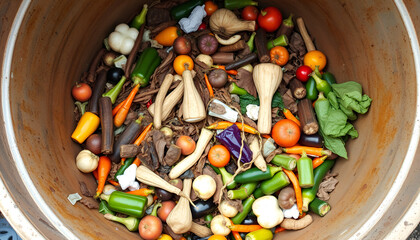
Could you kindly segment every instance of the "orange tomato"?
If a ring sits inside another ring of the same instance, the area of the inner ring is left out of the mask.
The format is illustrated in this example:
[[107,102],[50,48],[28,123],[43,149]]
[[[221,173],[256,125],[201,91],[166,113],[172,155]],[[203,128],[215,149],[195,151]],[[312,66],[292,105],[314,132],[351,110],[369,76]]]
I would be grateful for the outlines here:
[[191,57],[187,55],[180,55],[176,57],[173,63],[174,71],[175,69],[176,73],[182,76],[183,71],[189,69],[187,70],[192,70],[194,66],[194,63]]
[[277,46],[273,48],[270,51],[271,62],[278,65],[282,66],[286,65],[289,59],[289,54],[286,48],[282,46]]
[[223,167],[227,165],[229,163],[230,159],[230,153],[227,148],[222,145],[214,145],[209,151],[208,155],[208,159],[211,164],[216,167]]
[[174,26],[170,26],[160,32],[154,39],[155,40],[160,44],[167,47],[172,46],[175,40],[180,34],[180,32],[178,28]]
[[272,137],[277,144],[282,147],[291,147],[295,145],[299,140],[300,136],[300,129],[298,125],[294,122],[288,119],[283,119],[279,121],[273,126],[272,133],[271,132]]
[[213,235],[209,238],[207,239],[210,240],[226,240],[228,239],[224,236],[220,235]]
[[327,60],[325,55],[321,52],[317,50],[313,50],[305,54],[304,59],[304,65],[311,67],[312,70],[315,70],[315,67],[318,66],[320,71],[324,69],[326,65]]
[[195,141],[190,137],[185,135],[181,135],[176,142],[176,145],[181,148],[181,151],[182,155],[188,155],[192,153],[195,149],[196,145]]
[[211,16],[218,8],[218,6],[212,1],[206,1],[205,4],[205,10],[207,14],[207,16]]
[[169,235],[165,234],[161,234],[163,235],[159,235],[161,236],[157,239],[160,240],[173,240],[173,238]]

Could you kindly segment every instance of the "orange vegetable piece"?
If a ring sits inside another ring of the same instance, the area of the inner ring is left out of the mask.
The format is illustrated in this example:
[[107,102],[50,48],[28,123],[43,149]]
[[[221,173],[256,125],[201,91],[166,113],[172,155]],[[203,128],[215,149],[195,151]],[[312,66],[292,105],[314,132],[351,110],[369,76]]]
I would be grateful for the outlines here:
[[282,46],[276,46],[270,50],[270,54],[271,62],[278,65],[282,66],[286,65],[289,59],[289,54],[286,48]]
[[208,159],[211,164],[216,167],[223,167],[227,165],[229,163],[230,159],[230,153],[227,148],[222,145],[214,145],[209,151],[208,155]]
[[178,36],[180,36],[180,32],[178,28],[174,26],[170,26],[160,32],[154,39],[155,40],[160,44],[168,47],[173,45],[173,43]]
[[321,52],[317,50],[312,50],[314,51],[310,51],[304,55],[304,65],[311,67],[311,68],[314,72],[316,66],[319,66],[319,69],[320,71],[324,69],[326,65],[327,60],[325,55]]
[[183,71],[188,69],[189,70],[193,70],[194,64],[194,63],[191,57],[187,55],[180,55],[176,57],[173,63],[174,71],[175,69],[176,73],[182,76]]
[[211,16],[218,8],[218,6],[212,1],[206,1],[205,4],[205,10],[207,14],[207,16]]

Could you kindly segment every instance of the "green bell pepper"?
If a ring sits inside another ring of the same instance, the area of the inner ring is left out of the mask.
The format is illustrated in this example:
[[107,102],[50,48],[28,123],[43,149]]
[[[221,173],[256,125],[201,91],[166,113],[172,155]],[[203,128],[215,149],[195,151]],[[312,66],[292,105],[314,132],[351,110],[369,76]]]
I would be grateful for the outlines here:
[[131,78],[134,83],[134,86],[138,84],[142,87],[144,87],[148,85],[150,76],[154,73],[155,69],[159,66],[161,62],[161,58],[160,58],[156,49],[151,47],[149,47],[144,50],[140,56],[131,75]]
[[242,185],[238,189],[232,190],[230,190],[227,192],[228,198],[233,200],[238,199],[242,200],[247,198],[248,197],[253,193],[256,188],[258,184],[257,182],[252,182],[250,183],[246,183]]
[[130,25],[132,27],[137,28],[135,29],[140,29],[140,27],[144,24],[146,20],[146,16],[148,9],[148,5],[144,3],[143,8],[139,15],[135,16],[135,17],[132,21]]
[[225,8],[230,9],[228,10],[233,10],[243,8],[247,6],[253,5],[254,6],[258,6],[258,2],[250,0],[225,0],[224,3]]
[[123,174],[124,174],[125,170],[134,162],[135,158],[129,158],[124,161],[124,164],[121,164],[120,168],[117,171],[114,176],[114,180],[118,182],[117,176],[119,176]]
[[305,188],[309,188],[313,186],[314,184],[314,177],[312,161],[306,154],[304,151],[300,158],[297,162],[297,164],[299,183],[300,187]]
[[234,224],[241,224],[248,214],[251,212],[252,208],[252,204],[254,203],[255,199],[256,198],[252,195],[250,196],[242,202],[243,208],[242,212],[240,212],[231,219]]
[[256,182],[272,178],[277,172],[281,171],[282,167],[267,166],[267,170],[266,171],[262,171],[256,167],[254,167],[243,172],[239,174],[234,178],[235,182],[240,183],[247,183]]
[[174,7],[170,10],[171,15],[173,19],[178,21],[179,20],[185,17],[188,17],[192,11],[196,6],[202,5],[204,4],[204,0],[190,0],[186,2],[185,2]]
[[266,180],[261,183],[260,188],[265,195],[269,195],[274,193],[286,186],[290,184],[290,181],[286,174],[282,171],[281,171],[277,173],[270,179]]
[[310,77],[306,83],[306,98],[313,101],[317,99],[318,97],[318,91],[316,87],[316,83],[314,78],[312,77]]
[[112,104],[114,104],[118,96],[121,91],[124,84],[126,80],[126,77],[123,76],[117,84],[111,89],[107,92],[101,95],[104,97],[109,97],[111,100]]
[[118,191],[114,191],[109,195],[101,194],[101,199],[107,201],[111,210],[116,212],[125,214],[134,217],[139,218],[143,217],[145,212],[145,208],[147,205],[147,198],[143,196],[134,195]]

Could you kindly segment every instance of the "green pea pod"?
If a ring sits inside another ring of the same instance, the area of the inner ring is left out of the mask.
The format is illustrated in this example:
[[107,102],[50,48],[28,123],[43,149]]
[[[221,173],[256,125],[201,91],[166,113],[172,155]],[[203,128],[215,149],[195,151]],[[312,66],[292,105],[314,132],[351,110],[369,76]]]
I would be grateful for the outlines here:
[[256,231],[251,232],[247,234],[245,239],[248,240],[269,240],[273,239],[273,234],[271,230],[262,228]]
[[159,66],[161,62],[161,58],[160,58],[156,49],[151,47],[149,47],[144,50],[140,56],[133,71],[131,75],[131,78],[134,84],[135,85],[140,84],[141,87],[144,87],[148,85],[150,77],[158,66]]
[[326,80],[330,85],[331,87],[331,85],[336,83],[336,79],[333,74],[329,72],[326,72],[322,74],[322,79]]
[[303,152],[302,157],[297,161],[297,165],[299,182],[300,187],[305,188],[309,188],[313,186],[314,184],[314,177],[312,161],[306,154],[307,153]]
[[231,219],[234,224],[241,224],[248,214],[251,212],[252,208],[252,204],[254,203],[255,199],[256,198],[252,195],[250,196],[242,202],[243,208],[242,212],[240,212]]
[[267,170],[266,171],[262,171],[258,168],[254,167],[243,172],[237,175],[234,179],[236,183],[247,183],[256,182],[272,178],[277,172],[281,171],[282,168],[280,167],[267,166]]
[[306,98],[313,101],[317,99],[318,95],[318,91],[316,87],[316,83],[314,78],[312,77],[310,77],[306,84]]
[[202,5],[204,4],[204,0],[190,0],[186,2],[185,2],[174,7],[170,10],[171,15],[173,18],[173,19],[178,21],[179,20],[185,17],[188,17],[192,11],[196,6]]
[[141,29],[139,28],[144,24],[146,20],[146,16],[148,9],[148,5],[146,4],[144,4],[141,13],[134,18],[131,23],[131,27],[133,27],[137,29]]
[[135,158],[128,158],[130,159],[126,159],[123,165],[122,164],[116,173],[114,177],[114,180],[118,182],[117,176],[119,176],[125,173],[123,172],[134,162]]
[[258,2],[250,0],[225,0],[224,3],[225,8],[232,10],[237,9],[243,8],[250,5],[257,6],[258,6]]
[[140,218],[144,216],[145,210],[147,203],[147,198],[143,196],[134,195],[118,191],[114,191],[109,195],[101,194],[101,199],[107,201],[111,210],[116,212],[125,214],[136,218]]
[[290,184],[290,181],[286,174],[282,171],[280,171],[273,176],[273,178],[266,180],[261,183],[260,187],[265,195],[269,195],[274,193],[286,186]]

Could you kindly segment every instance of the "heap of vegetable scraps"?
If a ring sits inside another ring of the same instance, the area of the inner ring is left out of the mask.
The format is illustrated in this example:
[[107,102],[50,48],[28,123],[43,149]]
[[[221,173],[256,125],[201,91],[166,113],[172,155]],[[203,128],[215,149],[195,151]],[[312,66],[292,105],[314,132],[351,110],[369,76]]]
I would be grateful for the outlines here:
[[284,20],[280,10],[274,6],[258,7],[258,2],[246,0],[226,0],[220,4],[210,1],[196,0],[180,1],[155,2],[151,7],[144,5],[140,13],[127,23],[118,24],[104,41],[104,47],[99,50],[88,71],[71,90],[75,101],[75,119],[78,123],[71,137],[84,148],[76,157],[76,167],[85,174],[93,174],[98,183],[97,190],[89,189],[82,183],[83,204],[90,208],[98,208],[105,218],[125,225],[129,231],[139,232],[141,239],[228,239],[271,239],[282,232],[299,230],[311,224],[313,215],[325,216],[330,210],[330,205],[326,201],[337,183],[337,173],[329,173],[338,157],[347,158],[345,143],[350,138],[359,136],[352,123],[360,115],[368,111],[372,99],[363,93],[361,84],[353,81],[338,83],[331,72],[326,71],[327,57],[315,47],[301,17],[294,19],[292,14]]

